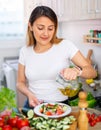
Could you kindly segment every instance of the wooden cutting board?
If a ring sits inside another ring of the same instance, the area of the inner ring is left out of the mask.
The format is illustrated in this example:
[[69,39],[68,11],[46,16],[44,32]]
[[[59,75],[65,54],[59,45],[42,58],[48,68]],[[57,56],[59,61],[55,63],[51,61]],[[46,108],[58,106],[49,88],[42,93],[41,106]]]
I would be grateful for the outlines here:
[[[79,108],[77,107],[72,107],[72,110],[71,115],[73,115],[77,118],[78,118],[79,112]],[[88,130],[101,130],[101,122],[97,123],[95,126],[91,127],[90,124]],[[77,127],[77,122],[78,121],[74,122],[71,126],[69,130],[79,130]],[[92,113],[101,114],[101,112],[95,109],[88,108],[88,112]]]

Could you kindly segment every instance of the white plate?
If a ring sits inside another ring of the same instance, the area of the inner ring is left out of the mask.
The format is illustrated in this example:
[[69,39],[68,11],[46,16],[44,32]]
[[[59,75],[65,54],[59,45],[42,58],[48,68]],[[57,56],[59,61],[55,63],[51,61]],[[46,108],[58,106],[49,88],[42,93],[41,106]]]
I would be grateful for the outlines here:
[[[71,107],[70,106],[63,103],[43,103],[39,105],[34,108],[34,113],[39,116],[53,118],[58,118],[63,117],[69,114],[70,114],[71,110]],[[51,104],[55,105],[56,104],[63,105],[67,107],[67,109],[63,114],[59,115],[55,115],[49,116],[42,113],[39,112],[41,111],[39,111],[42,105],[48,105],[46,104]]]

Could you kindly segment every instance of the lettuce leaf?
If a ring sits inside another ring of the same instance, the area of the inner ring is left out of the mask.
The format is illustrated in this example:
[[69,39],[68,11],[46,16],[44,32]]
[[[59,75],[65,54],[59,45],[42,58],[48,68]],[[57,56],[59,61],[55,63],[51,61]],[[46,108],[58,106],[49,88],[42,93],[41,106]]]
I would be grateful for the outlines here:
[[6,87],[1,87],[0,90],[0,111],[3,111],[5,109],[13,109],[11,108],[16,107],[16,101],[15,97],[16,99],[16,95],[15,91],[12,90]]

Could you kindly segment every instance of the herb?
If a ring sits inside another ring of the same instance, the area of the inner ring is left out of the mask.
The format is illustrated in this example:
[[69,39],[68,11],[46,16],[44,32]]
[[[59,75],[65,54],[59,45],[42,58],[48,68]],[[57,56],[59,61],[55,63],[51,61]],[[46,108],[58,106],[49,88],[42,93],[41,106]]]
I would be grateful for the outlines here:
[[10,89],[5,87],[1,87],[0,90],[0,111],[2,111],[7,108],[8,109],[13,109],[11,108],[16,107],[16,102],[15,98],[16,96],[15,91],[14,91]]

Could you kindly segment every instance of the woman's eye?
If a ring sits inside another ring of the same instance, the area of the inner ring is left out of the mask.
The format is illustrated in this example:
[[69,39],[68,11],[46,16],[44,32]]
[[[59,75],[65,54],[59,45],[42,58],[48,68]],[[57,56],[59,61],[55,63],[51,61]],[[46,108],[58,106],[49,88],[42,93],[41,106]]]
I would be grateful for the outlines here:
[[38,28],[39,30],[43,30],[43,28]]
[[51,31],[54,29],[52,28],[47,29],[50,31]]

